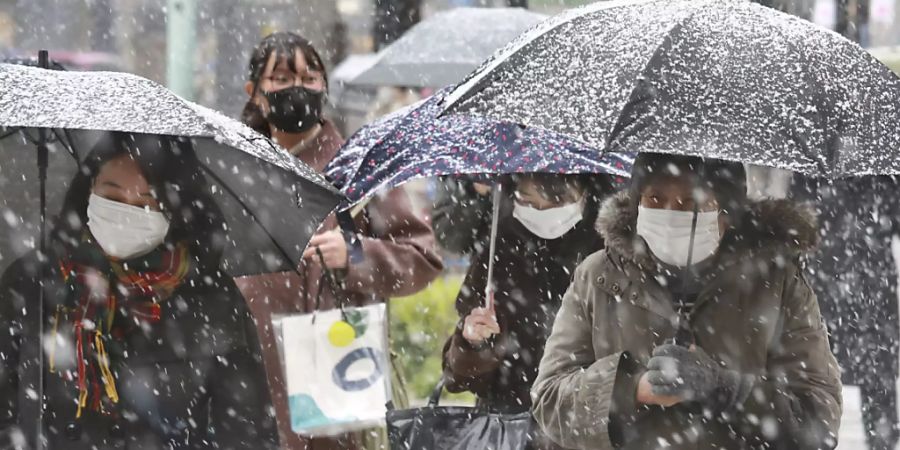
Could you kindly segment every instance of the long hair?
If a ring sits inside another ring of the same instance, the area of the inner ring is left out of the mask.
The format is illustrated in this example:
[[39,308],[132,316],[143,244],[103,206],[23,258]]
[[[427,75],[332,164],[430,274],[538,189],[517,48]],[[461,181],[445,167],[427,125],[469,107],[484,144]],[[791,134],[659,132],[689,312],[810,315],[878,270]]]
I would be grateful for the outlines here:
[[223,216],[213,198],[205,193],[209,191],[205,178],[201,172],[189,140],[164,136],[115,132],[108,132],[102,137],[81,164],[79,173],[74,177],[66,194],[63,208],[53,228],[51,236],[54,247],[63,249],[76,247],[87,231],[87,206],[94,182],[101,169],[107,162],[124,155],[132,157],[140,167],[170,223],[167,246],[180,241],[187,244],[193,257],[199,262],[201,270],[213,269],[218,266],[225,244]]
[[267,137],[272,137],[268,122],[254,100],[258,90],[259,83],[270,57],[274,54],[277,59],[284,58],[292,70],[295,65],[296,50],[300,51],[310,68],[321,72],[325,81],[326,91],[328,87],[328,78],[323,60],[310,41],[295,33],[289,32],[275,32],[264,38],[253,51],[248,67],[248,80],[252,83],[253,87],[250,97],[244,107],[241,116],[241,121],[251,128]]

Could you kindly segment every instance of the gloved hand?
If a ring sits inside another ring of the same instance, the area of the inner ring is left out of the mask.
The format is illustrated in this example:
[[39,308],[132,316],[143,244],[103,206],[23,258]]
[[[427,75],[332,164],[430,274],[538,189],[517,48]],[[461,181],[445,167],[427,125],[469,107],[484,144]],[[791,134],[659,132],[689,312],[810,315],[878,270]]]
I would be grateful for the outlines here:
[[723,368],[702,349],[695,346],[689,348],[671,344],[667,344],[656,347],[648,364],[647,380],[651,385],[653,395],[675,396],[691,401],[714,403],[717,409],[732,406],[738,401],[742,401],[749,392],[749,385],[744,386],[745,378],[736,371]]

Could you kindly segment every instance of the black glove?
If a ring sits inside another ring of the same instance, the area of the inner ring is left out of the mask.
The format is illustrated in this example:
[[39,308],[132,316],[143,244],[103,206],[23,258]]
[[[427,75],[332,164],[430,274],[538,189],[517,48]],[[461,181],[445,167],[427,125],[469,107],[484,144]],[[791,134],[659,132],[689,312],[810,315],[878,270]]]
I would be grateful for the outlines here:
[[648,364],[647,380],[650,384],[654,395],[674,396],[690,401],[698,401],[712,404],[719,410],[730,407],[744,400],[749,393],[752,382],[750,378],[744,377],[737,371],[726,369],[713,360],[704,350],[696,346],[691,349],[679,345],[667,344],[655,348]]

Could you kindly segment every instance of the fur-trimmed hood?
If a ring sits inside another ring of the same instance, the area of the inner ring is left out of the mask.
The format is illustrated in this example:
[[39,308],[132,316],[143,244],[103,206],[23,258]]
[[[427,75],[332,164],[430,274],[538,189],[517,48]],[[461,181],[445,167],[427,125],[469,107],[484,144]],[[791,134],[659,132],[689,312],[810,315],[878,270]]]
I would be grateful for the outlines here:
[[[770,199],[750,203],[738,225],[729,231],[725,238],[730,244],[730,248],[736,251],[769,251],[779,253],[805,254],[814,250],[818,242],[816,216],[812,208],[787,200],[777,200]],[[601,207],[595,227],[605,241],[605,245],[608,250],[626,259],[641,265],[647,265],[652,259],[646,243],[636,235],[637,207],[629,192],[625,191],[608,198]]]

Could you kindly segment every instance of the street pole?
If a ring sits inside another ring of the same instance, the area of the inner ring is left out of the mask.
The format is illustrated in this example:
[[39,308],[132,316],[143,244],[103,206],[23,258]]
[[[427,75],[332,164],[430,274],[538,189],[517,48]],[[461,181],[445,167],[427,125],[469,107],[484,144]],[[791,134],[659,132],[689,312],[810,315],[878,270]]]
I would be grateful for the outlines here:
[[195,64],[197,0],[167,0],[166,21],[166,79],[167,87],[175,93],[188,100],[193,100],[193,71]]
[[395,41],[420,20],[421,16],[421,0],[375,0],[375,21],[373,29],[375,49],[377,51]]

